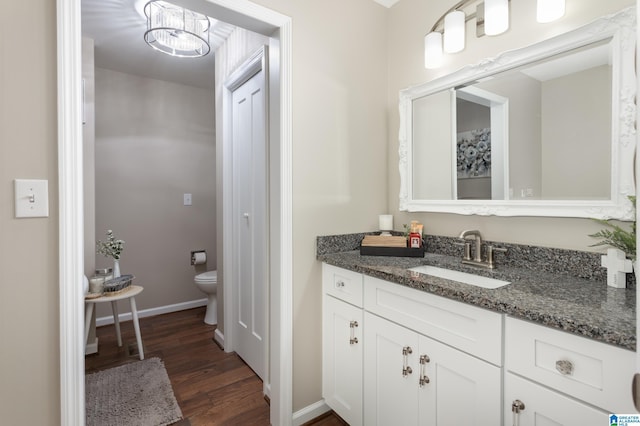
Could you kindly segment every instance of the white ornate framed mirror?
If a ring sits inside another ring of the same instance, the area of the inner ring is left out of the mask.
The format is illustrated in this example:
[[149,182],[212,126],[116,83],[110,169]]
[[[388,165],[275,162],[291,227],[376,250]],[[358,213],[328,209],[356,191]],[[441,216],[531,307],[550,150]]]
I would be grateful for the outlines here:
[[400,210],[411,211],[508,216],[541,216],[634,219],[633,207],[627,196],[635,195],[633,168],[635,152],[635,107],[636,84],[634,68],[636,8],[629,8],[615,14],[603,17],[581,28],[527,47],[506,52],[432,81],[402,90],[400,94]]

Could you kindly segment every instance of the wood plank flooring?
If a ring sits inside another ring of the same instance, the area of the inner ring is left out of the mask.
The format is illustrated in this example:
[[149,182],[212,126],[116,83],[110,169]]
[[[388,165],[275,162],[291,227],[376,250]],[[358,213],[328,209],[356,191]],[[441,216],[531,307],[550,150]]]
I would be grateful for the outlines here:
[[[215,327],[203,323],[205,307],[140,319],[141,334],[146,358],[159,357],[164,363],[185,420],[175,426],[254,425],[269,425],[269,406],[263,395],[263,383],[248,366],[235,354],[225,353],[213,340]],[[86,374],[138,360],[134,330],[131,321],[121,323],[123,346],[118,348],[113,324],[97,328],[99,343],[99,352],[85,357]],[[331,412],[312,421],[307,425],[324,426],[342,426],[346,424],[336,415]]]

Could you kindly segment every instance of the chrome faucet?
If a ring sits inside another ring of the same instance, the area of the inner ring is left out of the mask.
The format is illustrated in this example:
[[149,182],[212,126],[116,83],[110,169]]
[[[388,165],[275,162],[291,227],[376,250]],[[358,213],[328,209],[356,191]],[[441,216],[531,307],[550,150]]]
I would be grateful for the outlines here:
[[[493,269],[496,267],[493,259],[493,255],[495,251],[507,252],[505,248],[494,247],[493,245],[487,245],[487,254],[486,259],[483,259],[482,254],[482,250],[483,240],[480,231],[476,230],[465,230],[460,233],[459,238],[464,240],[463,244],[464,246],[464,255],[462,261],[463,264],[467,264],[477,266]],[[475,237],[474,256],[472,259],[471,255],[471,241],[468,240],[468,237]]]

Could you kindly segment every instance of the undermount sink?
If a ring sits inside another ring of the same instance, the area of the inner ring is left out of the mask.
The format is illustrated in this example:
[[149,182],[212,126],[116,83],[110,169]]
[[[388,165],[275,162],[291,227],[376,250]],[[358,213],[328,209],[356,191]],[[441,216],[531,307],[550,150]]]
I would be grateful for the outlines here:
[[424,265],[408,269],[411,271],[459,282],[484,288],[491,289],[495,289],[510,284],[510,282],[478,275],[447,269],[425,265]]

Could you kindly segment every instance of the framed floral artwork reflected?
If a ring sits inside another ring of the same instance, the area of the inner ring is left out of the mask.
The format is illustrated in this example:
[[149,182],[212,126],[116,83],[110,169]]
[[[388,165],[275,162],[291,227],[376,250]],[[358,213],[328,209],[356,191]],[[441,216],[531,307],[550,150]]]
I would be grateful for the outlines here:
[[491,177],[491,128],[483,128],[464,132],[457,133],[457,178],[470,178]]

